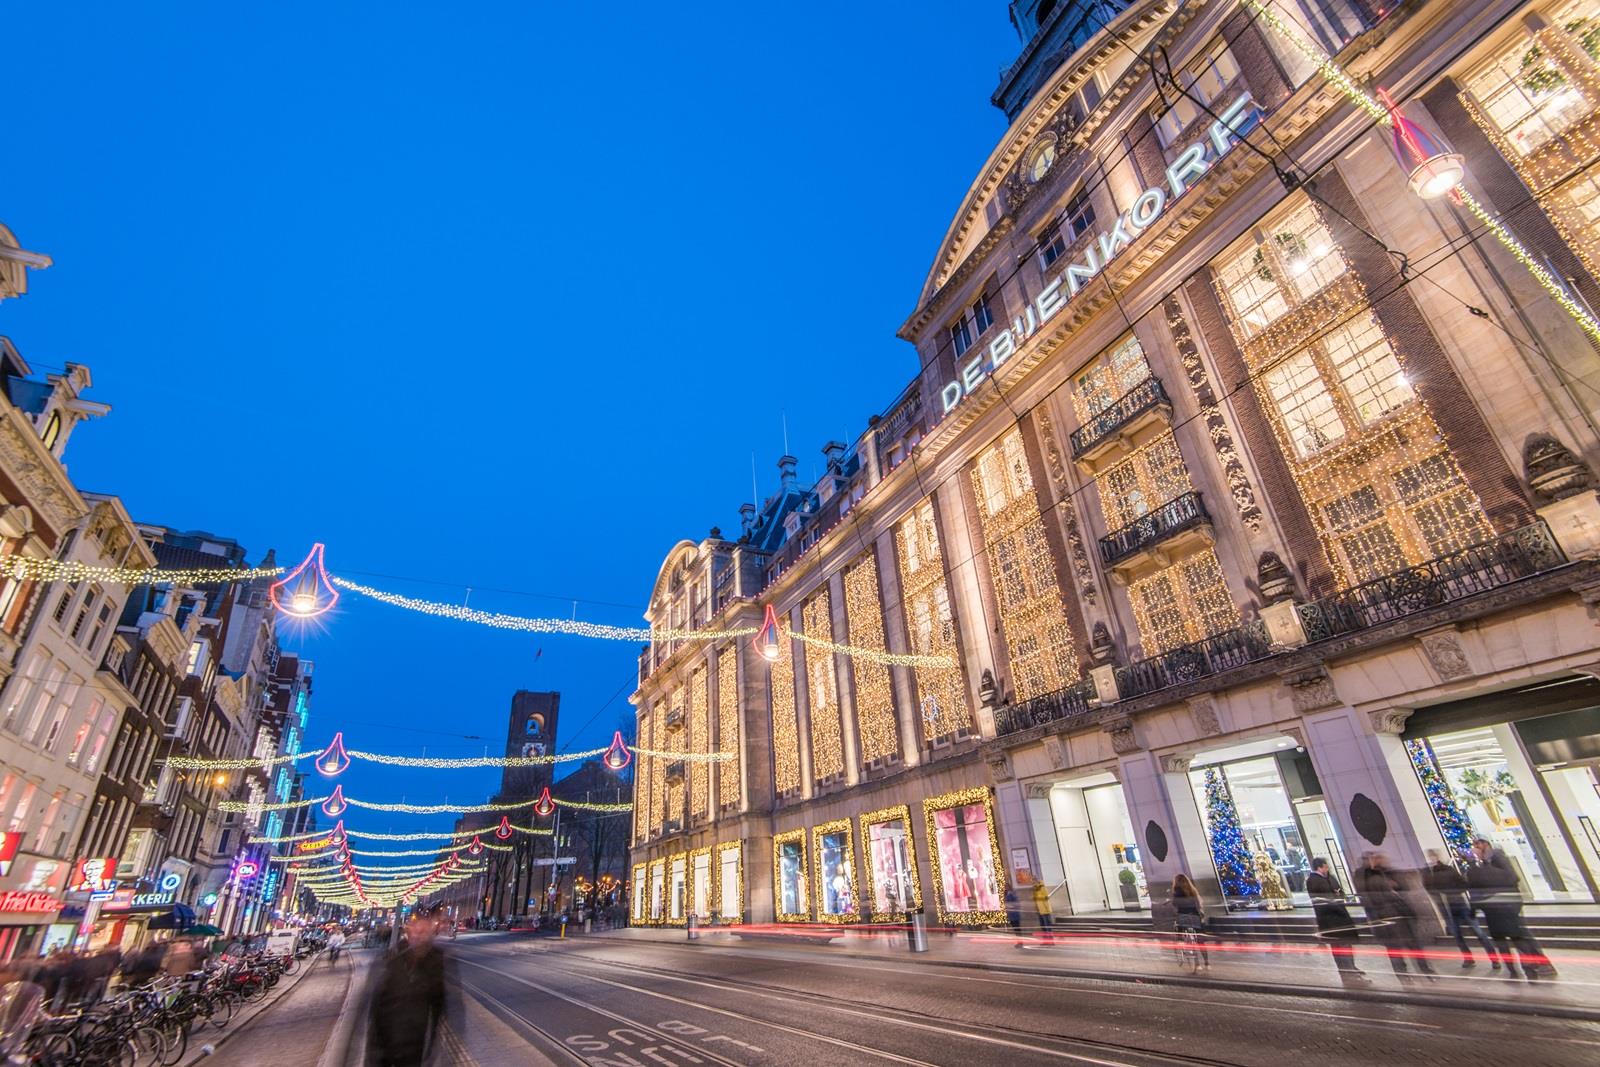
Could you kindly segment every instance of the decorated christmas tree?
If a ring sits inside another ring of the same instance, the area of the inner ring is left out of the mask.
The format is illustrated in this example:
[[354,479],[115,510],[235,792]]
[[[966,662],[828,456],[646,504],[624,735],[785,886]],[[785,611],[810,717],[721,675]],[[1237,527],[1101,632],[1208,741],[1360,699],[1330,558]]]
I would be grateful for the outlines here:
[[1450,786],[1441,773],[1430,745],[1423,740],[1407,740],[1405,745],[1441,832],[1453,856],[1460,862],[1471,862],[1471,843],[1474,833],[1470,822],[1465,812],[1456,800]]
[[1250,899],[1260,896],[1260,886],[1253,872],[1252,858],[1243,838],[1237,811],[1223,775],[1215,768],[1206,768],[1205,779],[1208,832],[1214,862],[1225,897]]

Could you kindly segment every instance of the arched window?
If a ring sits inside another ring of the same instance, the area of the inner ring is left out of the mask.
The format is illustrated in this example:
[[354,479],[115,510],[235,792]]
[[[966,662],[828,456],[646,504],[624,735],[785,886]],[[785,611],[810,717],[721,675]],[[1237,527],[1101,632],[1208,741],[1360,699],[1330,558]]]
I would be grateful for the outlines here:
[[42,442],[47,449],[53,449],[60,435],[62,423],[59,411],[52,411],[45,427],[41,435]]

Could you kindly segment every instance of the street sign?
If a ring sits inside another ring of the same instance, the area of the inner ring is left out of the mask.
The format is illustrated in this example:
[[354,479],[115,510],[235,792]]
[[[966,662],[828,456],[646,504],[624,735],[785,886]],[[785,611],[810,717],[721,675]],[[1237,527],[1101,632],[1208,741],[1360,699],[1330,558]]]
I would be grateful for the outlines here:
[[564,866],[573,865],[577,862],[577,858],[573,856],[565,856],[567,857],[545,858],[537,858],[531,861],[531,866],[537,867],[550,866]]

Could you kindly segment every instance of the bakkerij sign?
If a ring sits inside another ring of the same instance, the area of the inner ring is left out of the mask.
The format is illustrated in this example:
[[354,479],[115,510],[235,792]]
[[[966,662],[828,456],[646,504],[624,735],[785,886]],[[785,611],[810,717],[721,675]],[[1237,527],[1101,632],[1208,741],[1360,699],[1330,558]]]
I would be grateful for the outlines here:
[[1257,115],[1248,92],[1240,95],[1213,123],[1206,138],[1185,148],[1165,171],[1166,184],[1149,188],[1086,248],[1082,261],[1069,263],[1007,327],[1003,327],[987,348],[960,369],[960,375],[941,389],[942,415],[948,415],[959,403],[1017,352],[1020,342],[1037,332],[1124,250],[1235,146],[1242,132]]

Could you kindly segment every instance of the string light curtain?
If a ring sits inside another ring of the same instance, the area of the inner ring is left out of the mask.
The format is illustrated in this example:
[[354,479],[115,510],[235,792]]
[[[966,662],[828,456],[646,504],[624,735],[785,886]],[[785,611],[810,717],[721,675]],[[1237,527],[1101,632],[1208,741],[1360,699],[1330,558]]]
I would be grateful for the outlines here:
[[1065,688],[1081,677],[1074,637],[1067,616],[1020,432],[1014,427],[979,455],[972,476],[994,589],[1011,667],[1012,683],[1018,701]]
[[[957,649],[955,629],[944,571],[942,548],[937,528],[935,509],[931,498],[923,500],[895,527],[903,610],[913,651],[923,655],[948,657],[955,664]],[[929,742],[973,729],[972,715],[963,670],[959,665],[948,668],[918,671],[915,676],[925,740]]]
[[798,792],[801,783],[800,766],[800,752],[794,674],[795,657],[792,642],[786,642],[791,646],[769,664],[771,695],[770,699],[774,768],[774,787],[780,797]]
[[[841,714],[832,654],[805,648],[804,653],[811,738],[813,779],[820,784],[843,776],[844,768]],[[824,586],[801,608],[804,633],[828,637],[831,630],[831,596]]]
[[[858,659],[850,663],[854,684],[854,696],[860,758],[863,765],[898,754],[901,747],[889,668],[880,663]],[[849,642],[862,647],[887,647],[875,554],[870,548],[844,573],[845,611]]]
[[730,643],[718,652],[716,681],[718,730],[717,747],[724,752],[733,753],[735,757],[721,763],[718,772],[718,806],[725,809],[738,803],[741,791],[740,764],[737,755],[740,743],[739,716],[740,710],[736,646]]
[[[689,741],[686,747],[698,756],[706,755],[709,745],[709,717],[706,669],[702,666],[694,670],[691,676],[689,706]],[[709,779],[712,769],[704,759],[694,759],[687,764],[690,781],[690,812],[694,818],[703,818],[709,813]]]

